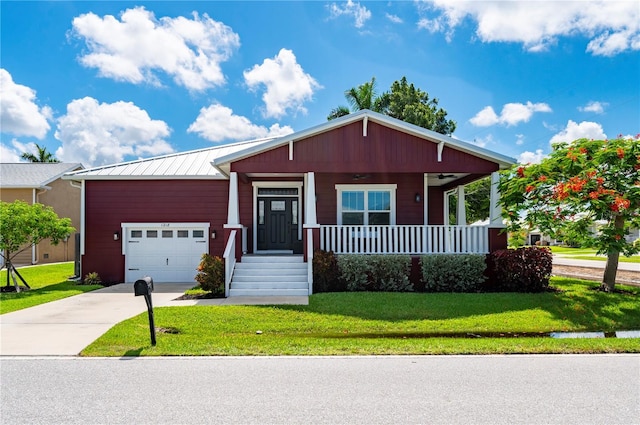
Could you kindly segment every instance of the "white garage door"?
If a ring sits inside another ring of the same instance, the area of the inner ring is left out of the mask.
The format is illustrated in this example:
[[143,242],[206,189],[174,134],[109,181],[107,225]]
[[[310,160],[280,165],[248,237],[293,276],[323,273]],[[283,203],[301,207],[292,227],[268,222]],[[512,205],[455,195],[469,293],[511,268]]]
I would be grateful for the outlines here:
[[156,282],[194,282],[194,276],[198,273],[196,269],[203,253],[208,253],[208,227],[180,227],[167,224],[161,227],[136,226],[123,227],[123,234],[127,235],[123,242],[125,251],[125,280],[130,283],[149,275]]

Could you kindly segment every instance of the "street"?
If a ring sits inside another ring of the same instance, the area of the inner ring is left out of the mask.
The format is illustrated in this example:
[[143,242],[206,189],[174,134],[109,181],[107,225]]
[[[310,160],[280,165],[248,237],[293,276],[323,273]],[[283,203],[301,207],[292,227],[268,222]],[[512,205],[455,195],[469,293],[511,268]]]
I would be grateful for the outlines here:
[[223,357],[145,358],[7,357],[1,359],[1,424],[181,424],[204,423],[257,424],[519,424],[640,424],[640,355],[617,355],[420,356],[360,357]]

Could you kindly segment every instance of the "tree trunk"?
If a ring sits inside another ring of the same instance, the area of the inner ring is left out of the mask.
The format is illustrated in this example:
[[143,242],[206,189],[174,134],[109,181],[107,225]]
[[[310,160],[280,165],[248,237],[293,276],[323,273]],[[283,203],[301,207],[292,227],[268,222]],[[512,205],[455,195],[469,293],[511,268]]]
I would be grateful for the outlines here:
[[[616,251],[609,251],[607,256],[607,260],[603,277],[602,283],[600,287],[601,290],[607,292],[613,292],[615,285],[620,253],[617,249]],[[614,227],[617,231],[624,228],[624,217],[620,215],[616,215],[614,221]]]
[[608,252],[607,260],[604,273],[603,280],[599,289],[606,292],[613,292],[615,286],[615,282],[616,278],[620,252],[618,251]]

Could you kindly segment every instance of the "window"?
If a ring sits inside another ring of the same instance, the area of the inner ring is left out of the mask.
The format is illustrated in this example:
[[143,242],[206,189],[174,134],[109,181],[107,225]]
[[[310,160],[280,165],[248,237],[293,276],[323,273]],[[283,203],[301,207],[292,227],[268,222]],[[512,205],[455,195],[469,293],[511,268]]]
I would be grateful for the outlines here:
[[131,233],[131,238],[142,238],[142,230],[132,230]]
[[157,230],[147,230],[147,238],[157,238],[158,234]]
[[204,231],[202,230],[193,230],[193,238],[203,238],[204,236]]
[[386,225],[395,224],[395,195],[396,185],[336,185],[338,196],[338,224],[347,225]]
[[177,233],[177,237],[180,238],[188,238],[188,234],[189,234],[188,230],[178,230]]
[[173,238],[173,231],[171,230],[163,230],[162,233],[162,238]]

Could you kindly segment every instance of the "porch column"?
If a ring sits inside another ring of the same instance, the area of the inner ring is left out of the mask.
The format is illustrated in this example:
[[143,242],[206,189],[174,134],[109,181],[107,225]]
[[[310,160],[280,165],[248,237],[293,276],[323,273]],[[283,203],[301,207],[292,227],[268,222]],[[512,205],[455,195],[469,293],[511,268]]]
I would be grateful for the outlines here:
[[507,235],[502,217],[502,208],[500,204],[500,194],[498,188],[499,176],[499,172],[493,172],[491,176],[490,203],[490,213],[488,231],[488,235],[489,239],[488,244],[488,250],[491,252],[502,249],[506,249],[508,244]]
[[317,225],[316,203],[315,180],[314,172],[308,172],[307,175],[305,190],[306,195],[305,200],[305,225],[309,226],[313,225]]
[[239,212],[238,179],[237,172],[231,172],[229,178],[229,191],[228,206],[227,223],[223,225],[224,231],[224,244],[225,250],[232,232],[232,231],[236,229],[234,261],[242,258],[243,251],[242,240],[242,227],[239,218]]
[[228,209],[227,222],[226,224],[231,226],[240,224],[239,221],[238,194],[238,179],[237,172],[231,172],[229,182],[229,190]]
[[498,189],[499,175],[498,171],[491,174],[490,201],[490,218],[489,227],[494,228],[501,228],[505,227],[502,218],[502,208],[500,204],[500,194]]
[[457,216],[456,214],[457,219],[456,221],[457,225],[467,225],[466,212],[465,191],[465,187],[461,184],[457,189]]

